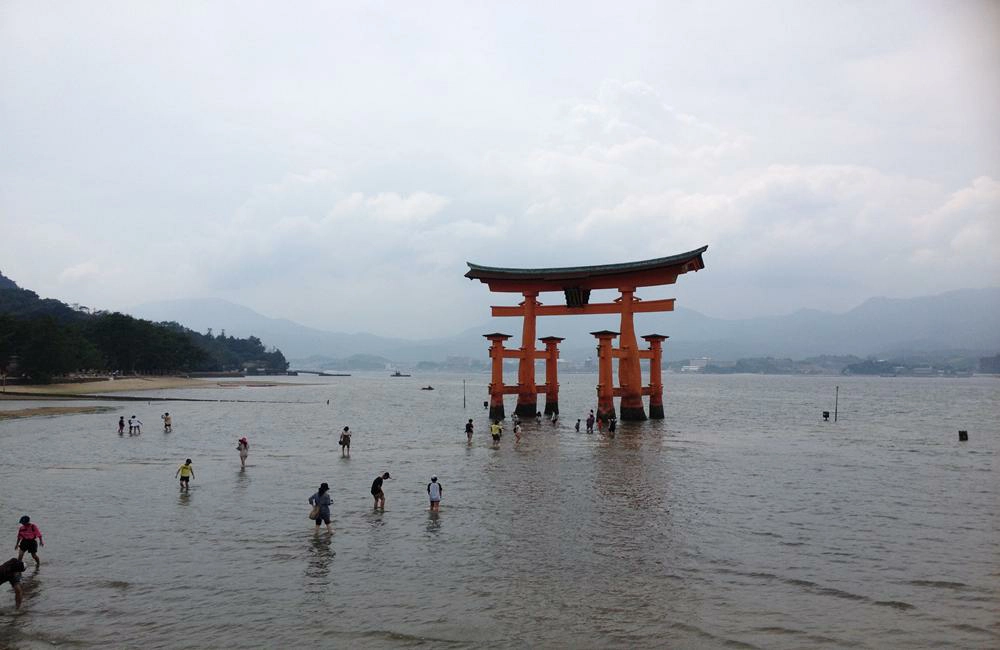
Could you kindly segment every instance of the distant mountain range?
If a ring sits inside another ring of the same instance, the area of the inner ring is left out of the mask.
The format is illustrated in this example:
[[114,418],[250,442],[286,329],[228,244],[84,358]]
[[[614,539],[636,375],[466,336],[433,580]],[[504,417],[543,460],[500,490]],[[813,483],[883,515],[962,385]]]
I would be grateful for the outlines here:
[[[667,314],[643,314],[636,317],[637,334],[659,333],[671,336],[665,347],[667,360],[702,357],[724,360],[764,356],[802,358],[827,354],[883,355],[958,350],[974,354],[992,355],[1000,351],[1000,288],[957,290],[937,295],[907,299],[872,298],[848,312],[839,314],[805,309],[789,315],[735,320],[717,319],[683,307]],[[146,303],[131,310],[134,316],[156,321],[175,321],[197,331],[214,330],[241,337],[252,335],[280,349],[288,359],[343,358],[359,354],[383,357],[399,363],[445,360],[449,355],[486,359],[487,345],[481,334],[501,330],[520,338],[519,319],[495,319],[450,337],[416,340],[331,332],[307,327],[289,320],[266,317],[244,306],[217,299],[200,299]],[[594,355],[594,338],[588,332],[603,329],[617,330],[617,318],[604,316],[539,318],[538,336],[555,335],[566,338],[562,346],[563,358],[581,360]]]

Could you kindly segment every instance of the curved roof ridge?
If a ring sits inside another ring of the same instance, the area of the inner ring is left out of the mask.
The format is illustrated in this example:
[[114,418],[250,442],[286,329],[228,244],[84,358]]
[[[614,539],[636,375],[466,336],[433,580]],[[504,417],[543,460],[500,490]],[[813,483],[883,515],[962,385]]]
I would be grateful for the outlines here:
[[707,250],[707,245],[694,250],[665,257],[623,263],[568,267],[540,268],[528,269],[486,266],[468,262],[469,270],[464,276],[473,279],[487,279],[495,274],[499,274],[507,277],[516,276],[531,277],[535,276],[552,277],[570,277],[576,275],[584,276],[622,273],[677,264],[699,256]]

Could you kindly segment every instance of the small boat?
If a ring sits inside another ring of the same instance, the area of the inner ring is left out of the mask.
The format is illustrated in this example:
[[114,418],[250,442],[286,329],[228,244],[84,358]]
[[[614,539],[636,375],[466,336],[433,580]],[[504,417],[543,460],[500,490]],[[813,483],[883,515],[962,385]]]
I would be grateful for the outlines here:
[[394,377],[409,377],[412,375],[408,374],[404,374],[402,373],[398,370],[394,372],[389,376]]
[[421,387],[421,390],[427,391],[431,391],[434,390],[433,386],[427,385],[429,386],[423,387]]

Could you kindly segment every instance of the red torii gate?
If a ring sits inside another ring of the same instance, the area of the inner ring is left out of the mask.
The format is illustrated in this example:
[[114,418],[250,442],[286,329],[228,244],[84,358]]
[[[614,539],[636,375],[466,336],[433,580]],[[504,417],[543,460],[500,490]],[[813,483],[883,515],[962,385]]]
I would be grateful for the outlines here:
[[[492,377],[490,388],[490,418],[504,418],[503,394],[518,394],[516,415],[533,417],[537,411],[537,394],[546,393],[546,413],[558,412],[558,387],[556,367],[559,337],[547,337],[541,340],[547,345],[545,350],[535,349],[536,317],[543,316],[589,314],[619,314],[621,318],[620,332],[601,331],[592,333],[598,340],[599,377],[598,394],[598,417],[611,418],[615,413],[613,397],[621,397],[621,420],[645,420],[642,395],[650,395],[650,417],[662,418],[661,345],[666,336],[653,334],[642,337],[649,343],[649,350],[639,351],[632,318],[637,313],[673,311],[674,299],[643,301],[634,295],[638,287],[674,284],[679,275],[704,268],[702,254],[708,249],[704,247],[672,256],[630,263],[562,268],[524,269],[489,267],[468,263],[469,270],[464,276],[484,282],[492,292],[521,293],[524,299],[518,306],[491,306],[493,317],[523,317],[521,347],[517,350],[506,349],[503,344],[511,336],[499,333],[483,335],[491,341]],[[517,358],[519,362],[517,386],[505,386],[503,382],[503,358]],[[617,289],[621,296],[610,303],[589,303],[590,292],[596,289]],[[539,293],[563,291],[566,305],[544,305],[537,300]],[[543,356],[546,361],[546,382],[542,387],[535,384],[535,359]],[[643,358],[651,360],[650,385],[643,388],[640,362]],[[616,357],[619,361],[619,388],[613,386],[612,361]],[[618,349],[613,347],[612,339],[620,336]]]

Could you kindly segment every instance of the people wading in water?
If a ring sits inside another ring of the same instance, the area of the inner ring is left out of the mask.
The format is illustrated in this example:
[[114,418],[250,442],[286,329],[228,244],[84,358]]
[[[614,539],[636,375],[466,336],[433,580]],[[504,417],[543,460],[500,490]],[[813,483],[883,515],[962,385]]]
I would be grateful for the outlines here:
[[342,457],[349,457],[350,455],[351,433],[348,426],[345,426],[342,431],[339,441],[342,453]]
[[239,439],[236,449],[237,449],[239,453],[241,465],[241,468],[245,468],[246,464],[246,460],[248,456],[249,446],[248,440],[245,436]]
[[385,497],[383,489],[383,481],[391,479],[389,472],[384,472],[384,473],[376,477],[373,482],[371,488],[371,493],[374,499],[374,508],[384,510],[385,506]]
[[189,480],[195,477],[192,465],[192,460],[189,458],[180,466],[175,474],[175,478],[179,476],[180,486],[180,490],[187,492],[189,491]]
[[430,511],[439,511],[439,507],[442,496],[443,489],[436,476],[432,476],[431,481],[427,486],[427,490],[430,502]]
[[330,508],[332,500],[329,494],[329,486],[325,481],[319,487],[316,493],[309,497],[309,503],[314,506],[318,506],[318,510],[315,517],[315,531],[318,532],[321,524],[325,522],[328,534],[333,532],[330,523],[331,521]]
[[22,560],[25,553],[29,553],[36,563],[36,567],[40,567],[40,560],[37,554],[38,546],[44,546],[44,543],[41,532],[37,525],[31,522],[29,516],[25,515],[19,519],[20,526],[18,532],[15,546],[19,551],[17,560]]

